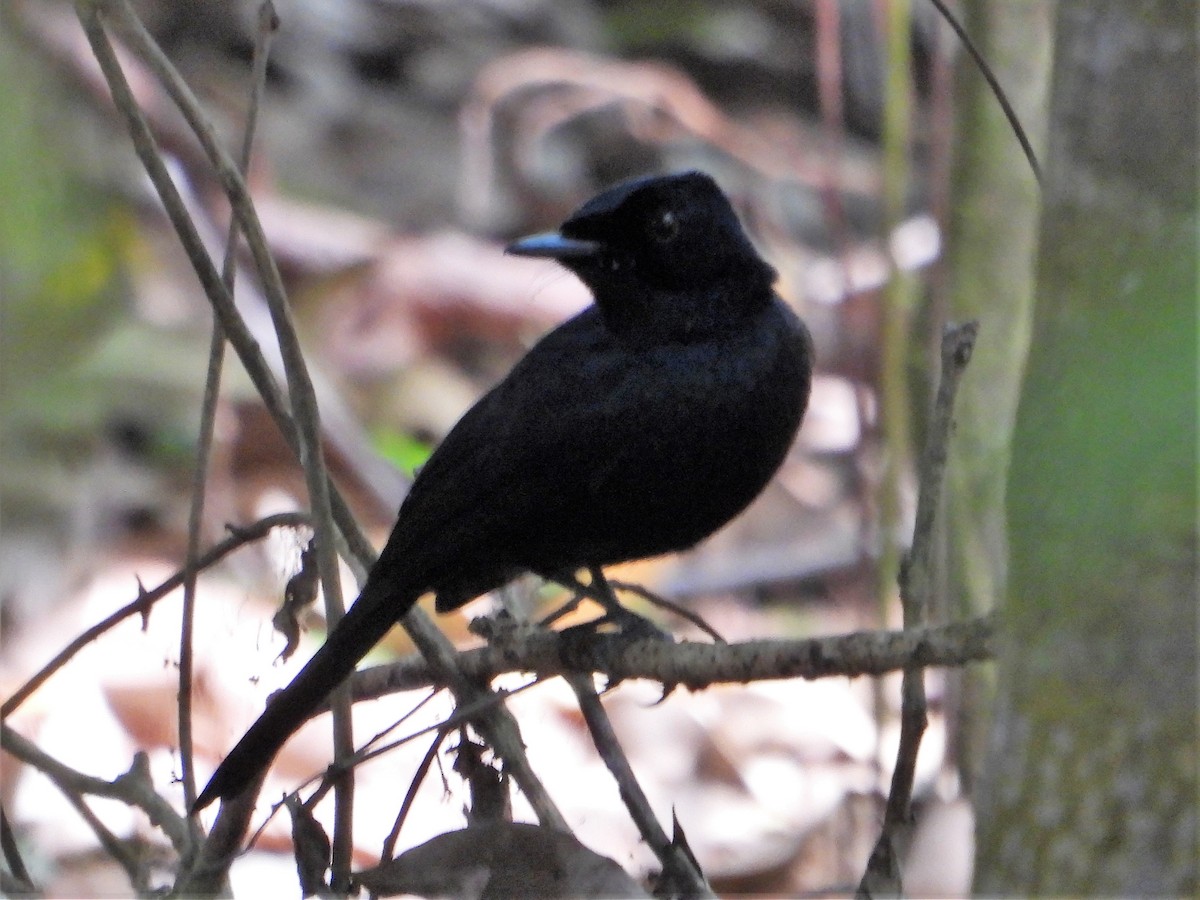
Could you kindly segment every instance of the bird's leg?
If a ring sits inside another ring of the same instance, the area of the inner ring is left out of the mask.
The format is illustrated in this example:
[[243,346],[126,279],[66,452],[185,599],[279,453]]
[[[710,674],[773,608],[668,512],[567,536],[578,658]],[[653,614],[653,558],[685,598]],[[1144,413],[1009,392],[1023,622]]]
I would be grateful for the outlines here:
[[599,566],[589,566],[590,581],[586,583],[581,582],[574,571],[543,572],[544,577],[572,590],[574,595],[564,606],[544,618],[540,624],[547,626],[574,610],[585,597],[594,600],[603,608],[605,614],[598,619],[572,628],[593,630],[598,626],[606,624],[616,625],[623,634],[640,637],[645,636],[668,640],[672,636],[645,617],[623,606],[617,598],[615,592]]
[[620,603],[612,586],[609,582],[600,566],[590,566],[589,571],[591,578],[589,596],[604,608],[605,616],[601,621],[617,625],[624,632],[638,632],[647,630],[661,634],[661,630],[647,618],[627,608]]
[[701,616],[653,592],[641,585],[622,581],[609,581],[610,588],[628,591],[637,595],[659,608],[675,615],[690,623],[709,636],[717,643],[727,643],[723,636]]
[[594,624],[615,624],[623,634],[638,637],[651,637],[664,640],[671,640],[670,634],[659,627],[648,618],[622,605],[600,566],[589,566],[591,581],[587,586],[581,586],[586,595],[601,605],[605,611],[605,615]]
[[572,590],[572,598],[538,622],[539,627],[547,628],[576,610],[584,599],[589,597],[605,608],[606,616],[583,627],[613,622],[625,630],[636,632],[654,630],[660,636],[666,634],[644,617],[623,606],[616,597],[616,589],[634,593],[657,607],[682,618],[710,636],[716,643],[726,643],[725,639],[699,615],[668,600],[640,585],[619,581],[609,581],[600,567],[590,567],[591,583],[586,585],[579,581],[574,573],[560,572],[543,576],[546,580],[555,582]]
[[540,620],[537,624],[544,628],[549,628],[556,622],[575,611],[586,596],[586,587],[580,583],[573,573],[542,574],[545,580],[555,582],[564,587],[570,588],[573,597],[564,604]]

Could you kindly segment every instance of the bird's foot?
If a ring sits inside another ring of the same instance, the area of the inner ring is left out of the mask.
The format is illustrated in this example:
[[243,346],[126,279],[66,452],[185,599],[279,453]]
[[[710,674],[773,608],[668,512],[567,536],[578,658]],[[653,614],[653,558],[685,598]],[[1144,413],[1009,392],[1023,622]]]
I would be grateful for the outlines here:
[[633,638],[645,638],[669,641],[673,640],[672,635],[648,618],[619,604],[611,606],[605,604],[605,614],[601,617],[588,625],[593,628],[608,625],[615,626],[622,635]]
[[606,606],[604,614],[595,619],[562,629],[559,633],[567,638],[586,638],[601,631],[612,628],[623,637],[636,640],[647,639],[672,642],[674,637],[647,617],[619,605],[612,607]]
[[568,614],[574,612],[585,598],[598,603],[605,613],[597,619],[562,629],[561,634],[581,635],[593,633],[607,626],[612,626],[623,635],[634,638],[648,638],[673,641],[672,635],[644,616],[622,605],[600,567],[590,567],[591,581],[585,585],[572,573],[552,573],[544,576],[573,589],[574,595],[568,603],[539,622],[544,627],[548,627]]

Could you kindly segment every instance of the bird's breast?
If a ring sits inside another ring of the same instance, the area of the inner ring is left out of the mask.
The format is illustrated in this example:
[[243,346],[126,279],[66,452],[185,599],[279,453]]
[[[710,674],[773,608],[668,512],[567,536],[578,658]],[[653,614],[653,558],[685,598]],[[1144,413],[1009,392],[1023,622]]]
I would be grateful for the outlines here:
[[631,362],[625,375],[613,388],[612,409],[639,409],[636,419],[611,425],[614,436],[605,466],[594,468],[589,515],[600,531],[613,537],[614,545],[638,548],[629,558],[689,548],[736,516],[759,494],[782,463],[794,439],[806,405],[810,366],[807,337],[797,321],[777,317],[761,328],[720,341],[656,349]]

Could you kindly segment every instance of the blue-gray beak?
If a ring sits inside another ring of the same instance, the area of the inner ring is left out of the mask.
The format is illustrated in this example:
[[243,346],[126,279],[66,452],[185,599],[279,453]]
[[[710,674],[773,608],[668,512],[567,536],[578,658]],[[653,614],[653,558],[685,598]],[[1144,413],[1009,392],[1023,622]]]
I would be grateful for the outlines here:
[[546,232],[519,239],[506,247],[505,253],[521,256],[560,259],[567,259],[594,256],[601,248],[601,242],[568,238],[556,232]]

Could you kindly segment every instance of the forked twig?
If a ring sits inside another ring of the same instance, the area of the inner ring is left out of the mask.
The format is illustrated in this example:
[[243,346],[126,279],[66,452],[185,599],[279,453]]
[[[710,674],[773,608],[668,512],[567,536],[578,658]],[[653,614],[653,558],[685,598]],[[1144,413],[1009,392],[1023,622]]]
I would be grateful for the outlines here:
[[118,800],[143,811],[154,825],[162,830],[178,852],[184,853],[190,839],[185,819],[174,810],[168,802],[156,793],[150,780],[148,758],[142,753],[137,754],[129,771],[112,781],[84,774],[52,757],[7,724],[0,723],[0,747],[18,759],[47,776],[67,797],[89,795]]

